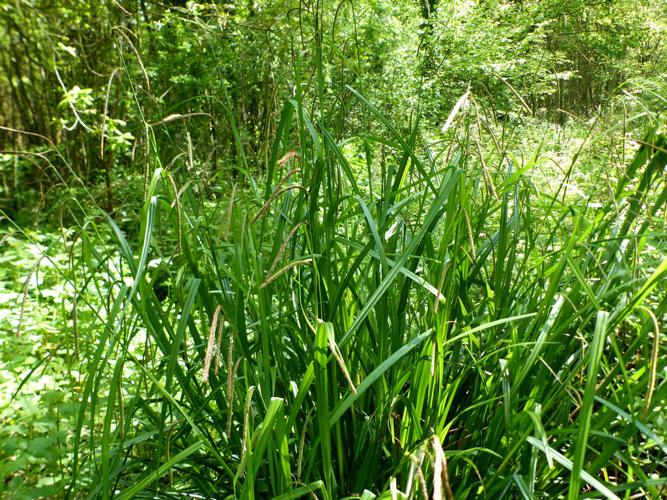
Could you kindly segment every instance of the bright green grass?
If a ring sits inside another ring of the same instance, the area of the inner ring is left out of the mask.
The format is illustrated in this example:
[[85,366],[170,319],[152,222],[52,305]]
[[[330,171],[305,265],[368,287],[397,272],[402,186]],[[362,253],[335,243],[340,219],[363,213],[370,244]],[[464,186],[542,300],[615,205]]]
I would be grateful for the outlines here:
[[[568,175],[548,192],[536,190],[530,176],[539,156],[519,163],[477,130],[478,138],[500,163],[482,168],[469,141],[470,129],[438,155],[422,146],[417,122],[406,135],[385,119],[374,106],[356,93],[357,103],[387,131],[386,138],[364,137],[371,153],[382,144],[391,152],[384,160],[368,157],[366,179],[322,124],[311,121],[298,100],[285,105],[264,178],[259,182],[240,166],[233,190],[215,204],[206,202],[206,190],[189,185],[175,198],[185,181],[158,167],[150,182],[138,239],[129,241],[110,218],[125,279],[112,287],[89,362],[75,433],[70,493],[94,497],[175,496],[177,492],[211,497],[292,498],[312,493],[319,498],[390,496],[398,498],[442,493],[446,496],[578,497],[582,494],[615,498],[640,492],[658,498],[665,487],[665,356],[656,336],[666,314],[664,242],[665,136],[648,135],[638,152],[610,191],[574,201],[564,193]],[[162,281],[170,285],[164,302],[155,293]],[[163,274],[159,284],[150,262],[161,262]]]
[[577,168],[577,154],[549,184],[540,153],[519,161],[472,115],[452,117],[453,131],[437,149],[424,147],[418,121],[407,132],[394,126],[356,92],[357,103],[386,134],[355,137],[368,154],[362,160],[349,161],[349,152],[321,122],[312,122],[298,99],[285,105],[264,176],[251,176],[239,146],[238,175],[216,200],[212,187],[157,166],[149,182],[140,227],[121,229],[110,217],[89,217],[79,230],[69,276],[82,310],[87,310],[81,382],[68,397],[77,404],[66,450],[67,492],[71,497],[175,498],[182,494],[219,498],[292,498],[314,494],[317,498],[453,496],[458,497],[622,497],[639,493],[658,498],[665,489],[665,400],[667,396],[664,348],[658,336],[667,312],[664,253],[667,138],[649,134],[640,148],[611,188],[572,198],[565,186]]

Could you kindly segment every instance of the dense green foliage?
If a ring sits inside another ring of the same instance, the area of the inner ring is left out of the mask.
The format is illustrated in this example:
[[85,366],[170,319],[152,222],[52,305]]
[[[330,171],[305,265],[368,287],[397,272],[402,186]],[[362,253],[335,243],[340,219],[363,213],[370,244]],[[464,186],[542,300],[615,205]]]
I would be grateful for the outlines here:
[[661,497],[667,490],[667,362],[664,327],[667,316],[667,115],[665,5],[641,1],[481,1],[201,2],[0,0],[0,249],[0,477],[0,496],[15,498],[203,498],[316,498]]
[[[150,175],[157,154],[163,164],[208,176],[247,166],[265,166],[284,101],[295,98],[295,73],[299,65],[302,99],[308,111],[338,134],[337,141],[351,133],[380,131],[356,105],[347,84],[376,104],[404,133],[417,109],[432,130],[439,128],[458,98],[470,87],[490,115],[505,121],[516,119],[518,112],[564,123],[571,114],[587,116],[619,92],[650,92],[663,83],[667,54],[664,38],[664,4],[647,1],[458,1],[395,2],[390,0],[304,3],[287,1],[246,3],[242,2],[156,2],[5,0],[0,5],[0,57],[0,140],[7,150],[27,152],[23,156],[5,155],[0,159],[0,207],[13,213],[53,206],[61,197],[50,189],[54,184],[85,185],[100,205],[116,209],[115,199],[135,198],[117,180],[133,175]],[[63,156],[45,154],[51,146],[45,139],[55,142]],[[145,125],[150,124],[158,148],[151,148]],[[20,135],[6,128],[31,132]]]

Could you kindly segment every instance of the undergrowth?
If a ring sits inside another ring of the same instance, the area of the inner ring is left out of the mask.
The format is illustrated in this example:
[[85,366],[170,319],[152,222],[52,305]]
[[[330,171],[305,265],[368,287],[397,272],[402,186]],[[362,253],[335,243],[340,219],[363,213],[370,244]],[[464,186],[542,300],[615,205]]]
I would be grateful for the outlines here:
[[[568,194],[578,155],[548,182],[534,173],[544,171],[543,145],[521,156],[511,153],[472,106],[464,117],[452,112],[446,143],[425,144],[416,119],[405,135],[357,92],[357,103],[387,134],[356,136],[363,149],[355,162],[325,125],[306,114],[299,98],[284,107],[263,177],[240,166],[233,178],[191,179],[158,164],[149,181],[139,229],[133,238],[111,218],[91,220],[81,227],[82,249],[89,240],[106,247],[78,260],[90,287],[100,279],[110,296],[95,312],[99,326],[78,395],[68,496],[111,497],[201,495],[205,497],[290,498],[311,494],[323,498],[518,496],[621,496],[640,493],[658,498],[665,492],[665,359],[660,327],[667,313],[664,252],[667,139],[659,130],[644,136],[623,168],[606,177],[606,187],[586,196]],[[113,230],[114,244],[98,236],[104,223]]]
[[[5,248],[29,248],[34,257],[24,262],[14,257],[26,251],[3,251],[8,289],[0,292],[16,305],[2,311],[2,329],[16,337],[15,356],[4,359],[3,442],[5,489],[21,497],[62,493],[69,497],[268,497],[369,498],[505,496],[517,497],[665,495],[667,378],[661,328],[667,314],[664,253],[667,143],[660,115],[647,115],[651,130],[639,140],[617,140],[595,120],[570,140],[558,126],[534,132],[535,122],[497,124],[465,93],[438,135],[423,129],[418,119],[401,129],[350,87],[359,108],[373,123],[374,131],[338,140],[339,133],[306,112],[300,95],[285,104],[265,169],[249,168],[237,136],[239,160],[232,176],[195,177],[175,164],[164,165],[148,124],[145,138],[152,148],[141,215],[125,207],[108,215],[80,185],[64,196],[59,219],[76,223],[45,241],[17,227],[2,237]],[[28,388],[39,396],[30,402],[24,395]],[[594,169],[607,158],[609,169]],[[45,418],[34,420],[37,407]]]

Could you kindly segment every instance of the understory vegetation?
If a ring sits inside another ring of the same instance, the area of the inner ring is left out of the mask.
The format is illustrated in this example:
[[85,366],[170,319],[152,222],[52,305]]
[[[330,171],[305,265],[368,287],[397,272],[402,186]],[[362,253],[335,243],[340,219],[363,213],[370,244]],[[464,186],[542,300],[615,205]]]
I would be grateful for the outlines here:
[[667,494],[667,91],[666,6],[645,1],[484,1],[200,2],[0,0],[0,495],[4,498],[627,498],[661,498]]

